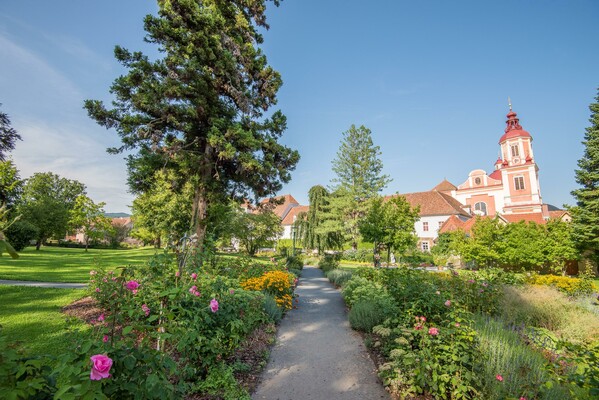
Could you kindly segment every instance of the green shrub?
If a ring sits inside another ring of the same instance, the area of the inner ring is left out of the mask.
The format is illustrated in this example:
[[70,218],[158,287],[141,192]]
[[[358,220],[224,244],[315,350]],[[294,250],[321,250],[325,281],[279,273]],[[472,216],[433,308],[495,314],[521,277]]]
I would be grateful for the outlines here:
[[289,272],[293,274],[298,278],[301,276],[302,271],[298,269],[290,268],[289,267],[288,272]]
[[38,232],[38,228],[34,225],[27,221],[17,221],[8,228],[5,232],[6,237],[8,241],[13,247],[16,251],[20,251],[29,245],[31,240],[34,239]]
[[282,319],[283,315],[283,308],[279,307],[274,297],[269,294],[265,294],[264,299],[264,308],[265,312],[269,318],[271,320],[275,323],[277,323]]
[[548,372],[548,363],[541,354],[523,342],[519,334],[506,328],[501,322],[493,319],[478,316],[475,320],[475,328],[479,335],[480,347],[484,360],[483,367],[479,374],[483,387],[484,398],[493,399],[516,398],[566,399],[571,398],[566,388],[558,385],[551,385],[550,389],[543,385],[553,377]]
[[295,256],[288,256],[286,259],[286,267],[290,269],[293,268],[293,269],[302,270],[304,265],[303,258],[300,254]]
[[344,299],[346,303],[350,308],[354,306],[354,304],[361,300],[370,300],[378,303],[382,307],[390,309],[395,309],[393,298],[389,294],[383,286],[378,283],[372,282],[364,278],[358,276],[354,276],[349,280],[348,280],[343,288],[342,293]]
[[597,288],[595,288],[592,280],[587,278],[584,279],[564,276],[546,275],[541,275],[533,274],[526,279],[527,283],[537,285],[551,286],[564,293],[570,296],[590,295]]
[[380,324],[389,316],[390,312],[385,309],[385,305],[382,305],[375,301],[371,300],[365,300],[361,299],[354,304],[349,313],[348,317],[350,325],[353,329],[368,333],[371,332],[373,327]]
[[315,256],[311,256],[309,257],[305,257],[304,260],[304,264],[307,265],[317,265],[319,262],[319,258]]
[[335,254],[325,254],[320,260],[318,264],[318,267],[325,273],[326,273],[338,267],[339,265],[339,256]]
[[353,274],[351,271],[347,271],[338,269],[334,269],[334,270],[329,271],[326,275],[330,282],[331,282],[335,285],[340,287],[344,286],[345,283],[350,280]]
[[[344,260],[356,262],[368,262],[373,263],[373,249],[371,248],[369,249],[361,249],[355,250],[351,249],[349,250],[345,250],[342,254],[341,258]],[[386,257],[386,254],[383,256]]]

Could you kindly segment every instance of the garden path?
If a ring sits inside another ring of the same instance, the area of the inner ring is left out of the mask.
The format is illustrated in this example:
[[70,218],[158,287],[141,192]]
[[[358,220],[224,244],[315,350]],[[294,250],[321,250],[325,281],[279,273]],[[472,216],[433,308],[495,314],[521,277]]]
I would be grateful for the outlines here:
[[83,289],[87,287],[87,284],[75,283],[46,282],[29,281],[9,280],[0,280],[0,285],[26,286],[38,287],[51,288],[79,289]]
[[253,399],[284,400],[318,399],[329,400],[365,400],[388,399],[389,396],[377,378],[375,367],[364,346],[361,337],[350,328],[343,300],[340,294],[323,275],[322,270],[309,266],[305,266],[296,291],[299,296],[298,308],[290,311],[280,324],[277,343],[272,350],[271,355]]

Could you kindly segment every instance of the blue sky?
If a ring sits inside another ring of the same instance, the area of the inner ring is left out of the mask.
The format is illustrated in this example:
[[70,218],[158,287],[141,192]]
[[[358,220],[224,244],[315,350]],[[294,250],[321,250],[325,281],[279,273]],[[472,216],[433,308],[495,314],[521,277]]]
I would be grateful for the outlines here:
[[[599,33],[599,2],[593,0],[553,1],[422,1],[284,0],[278,9],[271,5],[268,14],[271,29],[265,33],[264,50],[274,68],[281,72],[284,81],[277,106],[288,116],[288,128],[282,142],[300,151],[302,159],[281,193],[290,193],[305,205],[309,187],[318,184],[328,185],[333,176],[330,168],[343,132],[355,123],[372,129],[374,142],[381,147],[384,172],[393,178],[385,193],[427,191],[445,178],[457,185],[465,181],[470,170],[482,168],[490,173],[499,150],[498,141],[504,130],[508,95],[524,129],[531,132],[544,202],[560,206],[573,201],[569,193],[575,187],[574,170],[583,150],[581,143],[589,117],[588,105],[595,99],[599,85],[599,54],[596,50]],[[155,2],[142,0],[88,2],[20,0],[3,2],[0,14],[0,104],[24,139],[12,154],[23,178],[35,172],[51,171],[86,184],[93,200],[107,202],[106,211],[127,211],[133,196],[127,193],[125,165],[121,156],[107,155],[105,148],[119,144],[118,134],[95,125],[82,108],[83,99],[111,100],[107,88],[123,70],[112,56],[116,43],[132,50],[155,51],[143,41],[143,16],[156,10]]]

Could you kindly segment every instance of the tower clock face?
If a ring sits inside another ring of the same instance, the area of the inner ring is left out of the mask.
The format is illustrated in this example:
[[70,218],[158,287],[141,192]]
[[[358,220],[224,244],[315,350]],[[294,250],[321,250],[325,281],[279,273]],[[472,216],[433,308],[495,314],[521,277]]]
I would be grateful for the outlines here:
[[476,177],[474,181],[476,185],[480,185],[481,183],[481,179],[480,177]]
[[519,157],[515,157],[511,160],[515,163],[519,163],[520,162],[520,158]]

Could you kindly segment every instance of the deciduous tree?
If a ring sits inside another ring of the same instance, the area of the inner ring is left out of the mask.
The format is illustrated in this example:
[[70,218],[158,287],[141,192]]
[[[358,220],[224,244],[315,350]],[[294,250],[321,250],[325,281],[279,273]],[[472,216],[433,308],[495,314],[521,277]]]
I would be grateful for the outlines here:
[[85,194],[85,185],[75,180],[70,180],[49,172],[47,173],[36,173],[26,181],[18,208],[18,212],[22,215],[24,220],[28,221],[38,228],[36,248],[38,251],[41,244],[51,237],[64,238],[68,229],[69,213],[73,207],[78,196]]
[[264,210],[254,213],[249,213],[239,210],[234,218],[232,229],[233,236],[240,242],[250,256],[253,256],[261,248],[271,246],[278,237],[282,234],[283,230],[280,218],[270,210]]
[[194,188],[192,219],[198,245],[202,249],[210,218],[210,202],[223,202],[225,197],[246,198],[261,198],[276,193],[290,178],[290,172],[299,160],[299,154],[278,142],[286,126],[286,118],[279,110],[264,116],[276,102],[276,94],[282,83],[280,75],[268,65],[266,58],[258,46],[264,41],[259,29],[267,28],[264,0],[169,0],[158,0],[159,11],[157,16],[149,15],[145,18],[146,41],[157,46],[163,57],[154,60],[139,52],[131,52],[117,45],[114,55],[129,71],[114,81],[110,91],[116,96],[111,109],[99,101],[89,100],[84,104],[90,116],[103,126],[116,129],[124,144],[113,152],[137,149],[152,157],[151,163],[142,155],[130,164],[139,175],[135,178],[143,184],[143,169],[158,163],[175,171],[183,183],[191,183]]
[[81,231],[84,237],[85,251],[87,252],[90,241],[102,239],[112,231],[111,219],[105,216],[104,208],[105,202],[94,203],[92,199],[85,195],[79,195],[75,200],[73,207],[69,212],[70,217],[69,222],[70,227],[73,232]]

